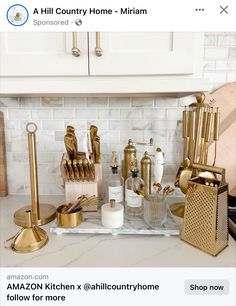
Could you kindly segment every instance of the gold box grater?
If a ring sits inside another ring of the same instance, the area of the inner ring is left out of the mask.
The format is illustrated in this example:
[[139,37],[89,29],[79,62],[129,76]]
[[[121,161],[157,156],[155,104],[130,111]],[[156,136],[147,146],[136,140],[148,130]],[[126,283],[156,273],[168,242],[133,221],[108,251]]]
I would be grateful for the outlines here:
[[[193,164],[193,168],[196,170],[200,170],[209,171],[216,174],[221,174],[221,180],[216,179],[216,175],[215,178],[208,178],[200,176],[193,178],[188,181],[188,187],[185,204],[185,211],[181,235],[181,239],[198,248],[205,252],[215,256],[225,248],[228,244],[228,205],[227,201],[228,197],[228,185],[225,181],[225,169],[216,167],[198,164]],[[208,172],[202,172],[203,174]]]

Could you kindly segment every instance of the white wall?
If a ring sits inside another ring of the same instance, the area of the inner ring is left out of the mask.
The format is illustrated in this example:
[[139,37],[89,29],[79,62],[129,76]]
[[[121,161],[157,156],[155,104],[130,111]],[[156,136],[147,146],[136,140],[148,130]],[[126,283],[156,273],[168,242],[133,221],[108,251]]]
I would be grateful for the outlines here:
[[[188,97],[180,99],[154,96],[140,97],[91,97],[87,96],[83,97],[14,97],[0,98],[0,109],[4,111],[5,117],[6,140],[9,188],[9,193],[30,194],[27,143],[25,128],[27,121],[34,121],[38,125],[37,142],[40,194],[63,194],[59,170],[61,156],[64,151],[63,137],[66,125],[71,124],[75,126],[79,136],[91,124],[98,125],[102,143],[103,163],[104,174],[109,171],[109,162],[111,158],[111,151],[116,149],[121,159],[123,149],[129,138],[138,141],[145,141],[152,137],[155,141],[155,146],[161,147],[165,153],[165,182],[173,182],[182,157],[181,128],[181,117],[182,107],[194,101],[194,97]],[[205,33],[205,56],[203,70],[203,77],[211,80],[212,84],[216,88],[227,82],[236,81],[236,33]],[[139,152],[144,152],[145,147],[137,147]]]

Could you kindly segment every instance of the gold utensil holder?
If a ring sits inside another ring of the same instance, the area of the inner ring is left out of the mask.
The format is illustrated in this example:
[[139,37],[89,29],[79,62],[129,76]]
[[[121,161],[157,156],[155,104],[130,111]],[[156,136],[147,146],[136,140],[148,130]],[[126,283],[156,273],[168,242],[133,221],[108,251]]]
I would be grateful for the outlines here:
[[82,220],[82,214],[81,210],[73,213],[61,213],[62,209],[66,207],[68,205],[63,204],[57,208],[57,223],[58,227],[67,228],[72,228],[76,227],[81,224]]
[[210,171],[216,174],[221,174],[221,180],[202,177],[195,177],[188,181],[188,187],[185,205],[185,211],[182,230],[181,239],[198,248],[205,252],[215,256],[223,250],[228,244],[228,206],[227,202],[228,192],[228,185],[225,181],[225,169],[216,167],[198,164],[194,164],[194,168],[199,170]]

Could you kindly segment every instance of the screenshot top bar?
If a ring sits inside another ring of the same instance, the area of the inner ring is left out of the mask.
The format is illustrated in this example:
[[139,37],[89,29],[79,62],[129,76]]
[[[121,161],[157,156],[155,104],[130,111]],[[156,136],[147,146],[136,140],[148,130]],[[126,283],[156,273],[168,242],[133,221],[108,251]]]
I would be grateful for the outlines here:
[[34,0],[29,1],[23,0],[15,1],[1,0],[0,5],[0,31],[171,31],[236,31],[236,1],[230,0],[219,0],[215,1],[209,0],[200,1],[178,0],[152,1],[154,0],[137,0],[133,1],[129,0],[112,1],[104,0],[96,1],[98,0],[77,1],[73,0],[67,1],[59,0],[55,1],[49,0],[44,0],[40,1]]

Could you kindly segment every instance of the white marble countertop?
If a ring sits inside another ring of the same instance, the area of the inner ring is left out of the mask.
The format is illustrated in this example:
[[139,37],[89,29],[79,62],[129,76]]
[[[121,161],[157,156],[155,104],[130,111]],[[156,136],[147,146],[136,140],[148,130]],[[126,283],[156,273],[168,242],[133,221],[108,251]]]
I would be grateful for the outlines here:
[[[9,196],[0,200],[0,261],[1,267],[236,267],[236,243],[230,236],[229,246],[216,257],[207,254],[181,241],[178,236],[165,237],[163,236],[150,236],[120,235],[116,236],[108,235],[84,234],[68,234],[58,235],[49,231],[51,225],[49,224],[42,226],[47,232],[49,237],[49,241],[47,245],[41,249],[31,253],[24,254],[16,253],[9,249],[4,249],[4,240],[19,232],[19,227],[14,224],[13,217],[14,212],[25,205],[30,203],[30,196]],[[57,206],[63,203],[64,199],[62,196],[41,196],[42,202],[53,204]]]

